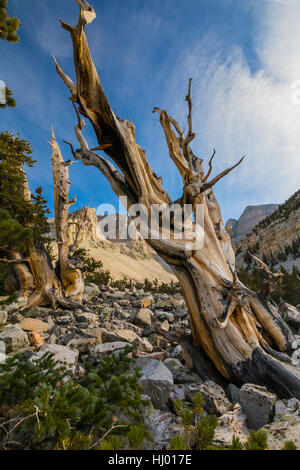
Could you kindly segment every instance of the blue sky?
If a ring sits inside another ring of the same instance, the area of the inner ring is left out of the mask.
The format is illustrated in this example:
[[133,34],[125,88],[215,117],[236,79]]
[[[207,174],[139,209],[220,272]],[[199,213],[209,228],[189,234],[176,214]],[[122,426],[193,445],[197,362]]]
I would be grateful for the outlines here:
[[[226,221],[230,217],[239,217],[246,205],[282,202],[299,188],[300,106],[296,88],[300,79],[300,33],[299,28],[300,4],[298,0],[183,0],[90,0],[97,12],[97,19],[86,29],[90,47],[105,90],[112,106],[118,116],[132,120],[136,127],[136,140],[146,151],[150,164],[163,179],[164,186],[175,199],[181,195],[181,181],[169,157],[157,116],[151,113],[154,105],[166,109],[184,125],[186,116],[185,96],[189,77],[193,77],[194,126],[197,136],[192,146],[195,153],[207,160],[215,146],[217,152],[214,171],[218,172],[229,166],[246,153],[247,157],[242,165],[214,187]],[[59,26],[58,17],[75,24],[77,20],[78,8],[74,0],[9,0],[9,14],[18,16],[22,22],[19,45],[0,42],[0,78],[13,90],[18,108],[0,111],[0,129],[18,133],[32,143],[36,165],[27,172],[32,191],[41,184],[51,210],[53,206],[52,196],[51,152],[48,143],[52,123],[66,160],[70,156],[68,148],[62,142],[62,138],[76,143],[74,136],[75,118],[68,91],[57,75],[51,57],[52,51],[65,71],[74,78],[70,36]],[[75,210],[89,203],[94,207],[104,203],[119,204],[105,179],[96,169],[77,162],[70,169],[72,196],[77,195]],[[87,128],[86,135],[90,147],[96,146],[96,141],[92,131]]]

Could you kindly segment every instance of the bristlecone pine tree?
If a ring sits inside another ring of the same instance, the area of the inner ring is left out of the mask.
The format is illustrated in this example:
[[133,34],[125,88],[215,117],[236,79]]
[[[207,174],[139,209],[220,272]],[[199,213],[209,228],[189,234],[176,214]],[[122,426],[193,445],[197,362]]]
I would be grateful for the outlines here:
[[6,132],[1,132],[0,140],[0,228],[7,231],[8,244],[0,235],[0,261],[8,266],[7,275],[4,282],[5,291],[9,294],[18,290],[19,295],[28,297],[27,307],[38,305],[51,305],[54,309],[57,304],[70,308],[78,308],[84,286],[77,260],[72,259],[70,252],[77,249],[76,242],[72,250],[66,248],[66,241],[63,235],[68,211],[69,203],[67,199],[69,192],[68,168],[63,161],[54,136],[52,138],[51,145],[53,150],[52,159],[53,167],[57,237],[59,254],[58,259],[57,274],[54,269],[48,252],[45,246],[49,241],[48,235],[49,227],[46,217],[48,210],[40,188],[36,189],[36,195],[31,195],[23,165],[32,166],[34,162],[31,157],[32,150],[29,143]]
[[[183,180],[183,194],[179,203],[202,204],[204,208],[204,247],[193,251],[186,248],[185,240],[178,240],[171,236],[170,240],[158,239],[148,239],[149,243],[174,271],[181,284],[189,310],[193,346],[182,337],[177,338],[185,345],[197,368],[203,350],[213,362],[218,371],[227,379],[237,384],[249,382],[268,386],[282,396],[300,398],[300,374],[290,363],[293,335],[272,304],[244,286],[235,275],[235,259],[229,236],[225,230],[219,206],[212,189],[215,183],[232,170],[236,165],[209,180],[212,167],[211,157],[208,172],[204,173],[202,160],[195,156],[190,145],[195,136],[192,125],[191,81],[186,99],[188,104],[188,132],[185,136],[177,122],[165,111],[155,108],[160,117],[171,159],[175,164]],[[116,194],[128,196],[129,204],[143,203],[149,211],[152,204],[164,204],[167,209],[172,201],[147,161],[145,151],[135,142],[135,127],[133,123],[116,117],[105,94],[91,56],[84,30],[86,25],[96,18],[95,9],[84,0],[75,0],[80,8],[78,24],[74,27],[61,20],[62,27],[70,33],[73,44],[77,84],[67,76],[55,60],[57,71],[71,92],[71,99],[77,111],[90,120],[99,144],[96,150],[102,150],[118,165],[119,171],[109,161],[90,150],[82,134],[84,120],[79,119],[74,131],[81,148],[72,154],[86,165],[94,165],[104,174]]]

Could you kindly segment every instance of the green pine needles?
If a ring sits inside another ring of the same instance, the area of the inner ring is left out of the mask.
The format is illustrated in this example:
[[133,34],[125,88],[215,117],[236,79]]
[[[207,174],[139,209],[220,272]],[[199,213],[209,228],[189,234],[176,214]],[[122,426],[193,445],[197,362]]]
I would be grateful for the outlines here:
[[209,449],[212,444],[218,420],[215,415],[204,416],[203,403],[204,402],[202,394],[199,392],[195,394],[192,400],[192,406],[186,406],[186,404],[179,400],[174,400],[174,410],[177,415],[181,417],[181,421],[183,425],[183,434],[176,436],[171,439],[169,444],[170,450],[204,450]]

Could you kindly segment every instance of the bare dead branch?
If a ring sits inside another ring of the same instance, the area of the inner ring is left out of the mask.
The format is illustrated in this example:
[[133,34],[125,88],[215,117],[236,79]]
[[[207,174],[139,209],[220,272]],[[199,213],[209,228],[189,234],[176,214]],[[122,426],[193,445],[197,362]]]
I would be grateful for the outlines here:
[[186,137],[186,139],[189,138],[195,134],[193,134],[192,117],[192,106],[191,91],[191,87],[192,79],[190,78],[189,80],[188,93],[186,97],[186,101],[188,102],[189,113],[188,114],[188,126],[189,128],[188,133]]
[[217,150],[213,149],[213,153],[209,161],[209,169],[207,173],[203,179],[202,180],[203,183],[206,182],[210,175],[212,170],[212,161],[216,153],[216,151]]
[[189,168],[182,153],[180,142],[180,138],[177,138],[171,126],[171,122],[178,133],[182,135],[182,133],[177,122],[174,120],[171,121],[169,116],[167,112],[161,110],[157,107],[153,108],[153,113],[160,113],[160,123],[164,131],[165,135],[166,142],[168,146],[169,150],[169,154],[172,160],[175,164],[182,177],[183,181],[185,178],[188,171],[189,173]]
[[213,186],[221,179],[229,173],[234,169],[241,164],[245,157],[244,155],[239,161],[238,163],[231,167],[225,170],[218,175],[209,182],[204,184],[203,185],[200,190],[201,194],[202,193]]
[[69,76],[65,74],[60,66],[57,61],[54,55],[52,53],[52,56],[56,66],[56,70],[58,74],[62,79],[71,92],[71,97],[69,98],[73,101],[76,101],[77,97],[77,87]]
[[[76,153],[72,144],[72,143],[69,142],[65,140],[63,140],[63,142],[70,146],[72,154],[75,159],[78,159],[78,156],[77,158]],[[68,161],[66,163],[70,161],[68,159]]]
[[280,278],[284,277],[284,274],[280,272],[281,273],[273,273],[264,262],[257,257],[250,253],[250,250],[249,253],[250,255],[259,266],[259,269],[264,270],[268,277],[276,279],[276,278]]

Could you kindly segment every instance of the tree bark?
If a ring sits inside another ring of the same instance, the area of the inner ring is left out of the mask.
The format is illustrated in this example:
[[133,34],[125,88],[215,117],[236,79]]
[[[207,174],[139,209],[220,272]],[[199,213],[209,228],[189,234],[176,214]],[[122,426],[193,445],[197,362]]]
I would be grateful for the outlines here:
[[[69,207],[76,202],[76,198],[69,200],[69,192],[71,184],[69,178],[69,166],[72,162],[71,161],[65,162],[62,156],[60,148],[53,133],[50,145],[52,149],[52,164],[54,192],[55,221],[56,237],[58,248],[58,262],[57,266],[65,297],[75,301],[81,301],[84,288],[84,282],[82,273],[80,269],[82,263],[73,256],[77,248],[76,240],[72,247],[69,246],[68,237],[68,215]],[[82,227],[78,227],[77,238],[78,240]]]
[[[195,136],[192,125],[191,79],[186,100],[188,104],[188,133],[184,135],[177,121],[159,108],[153,110],[159,114],[170,156],[182,177],[183,193],[179,205],[190,204],[194,212],[200,203],[204,213],[204,246],[200,249],[189,249],[187,243],[192,232],[185,232],[183,241],[175,239],[174,232],[168,240],[160,238],[147,240],[162,258],[170,265],[181,284],[188,307],[194,347],[206,353],[223,377],[239,385],[249,382],[267,386],[283,397],[295,396],[300,399],[300,376],[298,370],[289,365],[293,338],[292,333],[275,308],[267,301],[245,287],[237,278],[235,271],[235,260],[230,238],[224,227],[220,209],[212,189],[215,184],[241,163],[242,159],[235,165],[209,180],[215,151],[209,162],[208,173],[204,173],[202,160],[195,156],[190,145]],[[76,110],[78,121],[74,129],[81,148],[75,151],[71,145],[74,157],[81,160],[86,165],[94,165],[103,173],[118,196],[127,195],[130,204],[143,203],[150,212],[152,204],[164,204],[167,209],[173,202],[149,164],[144,151],[135,141],[135,128],[133,123],[116,117],[104,92],[90,53],[84,30],[86,9],[91,8],[86,2],[81,2],[78,24],[74,27],[61,20],[62,27],[70,33],[73,43],[76,84],[63,71],[55,59],[57,72],[71,91],[71,99]],[[85,119],[80,119],[79,113],[90,120],[100,146],[93,150],[103,150],[115,163],[120,171],[109,161],[90,150],[82,134]]]

